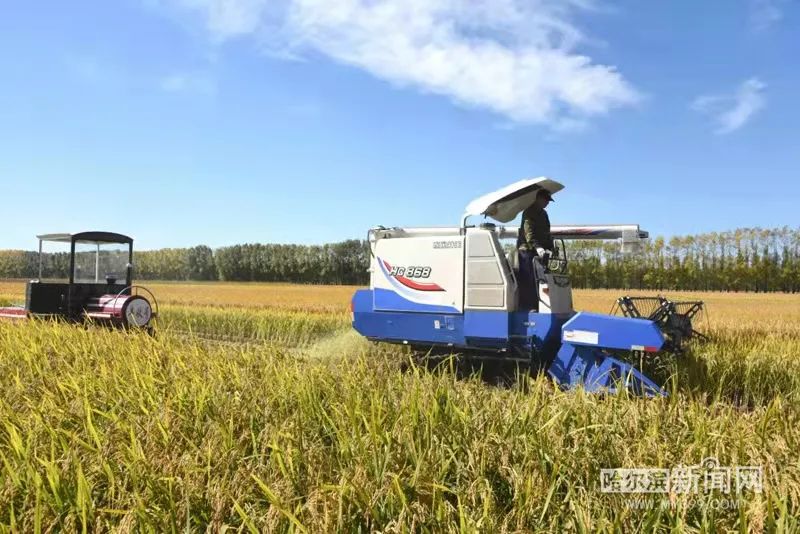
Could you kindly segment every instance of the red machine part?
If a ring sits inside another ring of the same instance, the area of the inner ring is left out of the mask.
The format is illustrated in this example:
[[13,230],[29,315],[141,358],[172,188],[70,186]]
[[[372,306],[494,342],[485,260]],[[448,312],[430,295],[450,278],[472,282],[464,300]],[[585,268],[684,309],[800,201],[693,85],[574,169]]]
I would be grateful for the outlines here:
[[132,327],[146,327],[154,315],[150,302],[145,297],[138,295],[113,295],[110,294],[91,299],[84,312],[85,316],[96,320],[107,321]]
[[26,319],[28,315],[26,309],[19,307],[0,307],[0,319]]

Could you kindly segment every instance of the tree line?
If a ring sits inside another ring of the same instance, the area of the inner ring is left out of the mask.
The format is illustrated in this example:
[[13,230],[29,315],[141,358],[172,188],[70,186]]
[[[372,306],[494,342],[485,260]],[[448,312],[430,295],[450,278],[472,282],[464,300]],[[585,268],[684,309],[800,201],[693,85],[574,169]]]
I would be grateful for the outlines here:
[[[721,290],[725,291],[800,292],[800,230],[785,227],[772,229],[746,228],[729,231],[648,240],[635,254],[623,254],[618,243],[594,241],[567,242],[571,282],[575,288],[624,288],[666,290]],[[173,248],[134,252],[135,278],[142,280],[252,281],[367,285],[370,253],[367,241],[349,240],[344,242],[322,245],[257,244],[236,245],[214,249],[204,245],[188,248]],[[6,250],[0,252],[0,278],[31,278],[38,275],[38,252]],[[68,253],[44,255],[42,278],[66,278],[69,267]]]
[[[287,282],[317,284],[342,284],[355,285],[368,283],[369,249],[365,241],[349,240],[343,242],[323,245],[247,244],[212,249],[204,245],[187,248],[169,248],[145,251],[134,251],[134,277],[138,280]],[[39,252],[16,250],[0,250],[0,278],[33,278],[39,275]],[[44,253],[42,260],[42,279],[68,279],[69,267],[69,252]]]
[[686,236],[677,236],[667,240],[661,236],[647,241],[637,254],[623,255],[617,245],[606,242],[579,241],[570,243],[568,247],[571,279],[574,287],[589,288],[631,288],[663,290],[744,291],[769,292],[800,292],[800,228],[781,227],[772,229],[748,228]]

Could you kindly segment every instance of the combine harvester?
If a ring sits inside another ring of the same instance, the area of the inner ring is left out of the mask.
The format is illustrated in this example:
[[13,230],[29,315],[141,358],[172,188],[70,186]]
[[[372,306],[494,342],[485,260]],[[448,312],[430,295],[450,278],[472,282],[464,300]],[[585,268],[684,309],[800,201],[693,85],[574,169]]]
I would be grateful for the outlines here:
[[[94,322],[115,327],[146,330],[152,334],[154,321],[158,314],[157,300],[147,288],[133,284],[133,239],[124,235],[107,232],[84,232],[73,234],[64,233],[39,235],[39,278],[28,282],[26,286],[26,301],[24,306],[0,307],[0,319],[18,320],[36,317],[60,319],[72,322]],[[69,277],[65,280],[42,280],[44,258],[43,243],[57,243],[69,246]]]
[[666,343],[659,324],[649,319],[598,314],[574,310],[564,241],[587,239],[621,240],[624,252],[635,252],[648,235],[636,225],[552,226],[552,237],[562,243],[550,258],[535,260],[537,305],[534,309],[521,309],[515,249],[506,254],[500,240],[517,237],[518,229],[486,224],[467,226],[469,216],[484,215],[507,224],[533,202],[540,188],[556,194],[564,185],[544,177],[519,181],[473,201],[467,207],[460,226],[421,228],[372,228],[367,235],[372,253],[370,288],[356,291],[351,302],[353,328],[369,340],[404,344],[421,351],[478,352],[504,359],[529,361],[531,368],[544,371],[564,388],[584,387],[586,391],[615,393],[623,387],[640,396],[665,396],[665,391],[631,365],[612,356],[611,351],[658,352]]

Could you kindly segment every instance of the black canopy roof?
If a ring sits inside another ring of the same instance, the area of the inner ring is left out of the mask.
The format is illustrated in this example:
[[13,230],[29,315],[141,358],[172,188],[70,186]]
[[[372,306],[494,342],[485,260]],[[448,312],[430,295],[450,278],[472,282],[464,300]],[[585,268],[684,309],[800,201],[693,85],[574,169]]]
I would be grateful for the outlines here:
[[73,234],[67,233],[59,233],[38,235],[37,238],[42,241],[59,242],[69,243],[75,241],[79,241],[95,243],[119,243],[132,244],[133,240],[131,237],[116,233],[99,231],[88,231]]

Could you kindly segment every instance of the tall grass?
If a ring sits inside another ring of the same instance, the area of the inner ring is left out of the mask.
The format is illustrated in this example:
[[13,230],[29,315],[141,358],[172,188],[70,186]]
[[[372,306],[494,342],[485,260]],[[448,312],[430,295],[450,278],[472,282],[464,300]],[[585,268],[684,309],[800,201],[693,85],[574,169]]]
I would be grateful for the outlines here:
[[162,314],[158,326],[168,332],[179,332],[220,339],[242,340],[279,343],[289,346],[302,346],[349,327],[350,323],[349,313],[319,314],[266,309],[254,310],[231,308],[193,308],[182,306],[167,306],[161,308]]
[[[718,321],[718,325],[709,331],[710,343],[694,343],[688,352],[682,356],[662,355],[641,362],[646,372],[661,383],[696,397],[705,396],[708,401],[723,401],[742,406],[764,405],[777,396],[783,396],[787,401],[800,404],[800,344],[800,324],[769,321],[739,325]],[[166,332],[192,333],[207,339],[264,342],[271,342],[279,348],[293,348],[314,345],[317,356],[341,353],[339,333],[351,332],[349,315],[345,313],[308,313],[267,309],[249,310],[237,308],[193,308],[182,306],[166,306],[160,324]]]
[[[464,378],[448,360],[434,372],[417,365],[403,348],[369,344],[352,331],[345,310],[322,313],[290,306],[285,309],[166,305],[157,337],[43,322],[0,323],[0,530],[31,531],[119,530],[132,531],[222,530],[315,532],[336,530],[565,531],[792,531],[800,528],[800,386],[800,323],[785,298],[771,314],[769,302],[757,300],[741,314],[717,313],[710,319],[711,344],[694,345],[684,357],[647,359],[644,366],[672,392],[668,399],[645,400],[560,391],[545,379],[520,375],[514,387],[488,387],[478,375]],[[669,506],[635,507],[620,497],[599,492],[601,467],[673,467],[696,464],[709,455],[726,465],[758,465],[766,472],[764,493],[743,492],[733,508],[712,506],[718,495],[670,496]],[[211,339],[254,343],[213,343]]]
[[[329,358],[290,356],[271,347],[196,345],[165,335],[153,337],[35,322],[21,325],[0,324],[0,462],[0,523],[17,530],[219,530],[226,526],[247,530],[319,531],[385,529],[626,531],[640,528],[760,530],[798,527],[800,488],[800,406],[776,391],[768,402],[745,410],[726,402],[707,403],[690,391],[653,401],[560,392],[544,379],[524,380],[514,389],[489,388],[477,377],[460,381],[447,369],[432,373],[414,366],[402,371],[399,353],[373,351],[367,344],[343,342]],[[669,467],[693,464],[714,455],[725,465],[762,465],[767,473],[764,494],[744,493],[738,509],[718,509],[676,498],[676,508],[632,509],[616,497],[599,493],[599,470],[604,467]]]
[[682,386],[699,393],[706,392],[713,398],[748,406],[766,405],[773,397],[782,396],[788,401],[800,407],[800,328],[773,329],[768,327],[722,328],[711,330],[711,342],[695,344],[687,355],[674,362]]

